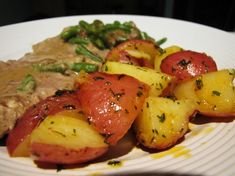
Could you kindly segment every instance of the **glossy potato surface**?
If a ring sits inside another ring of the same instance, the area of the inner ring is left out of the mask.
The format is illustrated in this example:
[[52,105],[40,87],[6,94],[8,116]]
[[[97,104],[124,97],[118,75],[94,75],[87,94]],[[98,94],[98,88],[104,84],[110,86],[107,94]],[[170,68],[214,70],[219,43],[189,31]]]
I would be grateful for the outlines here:
[[183,137],[188,130],[188,125],[190,117],[194,114],[196,107],[195,103],[190,100],[180,100],[174,101],[170,99],[158,97],[153,97],[149,96],[146,100],[141,113],[135,121],[134,126],[136,133],[137,139],[140,143],[146,147],[150,148],[159,149],[165,149],[174,145],[179,139]]

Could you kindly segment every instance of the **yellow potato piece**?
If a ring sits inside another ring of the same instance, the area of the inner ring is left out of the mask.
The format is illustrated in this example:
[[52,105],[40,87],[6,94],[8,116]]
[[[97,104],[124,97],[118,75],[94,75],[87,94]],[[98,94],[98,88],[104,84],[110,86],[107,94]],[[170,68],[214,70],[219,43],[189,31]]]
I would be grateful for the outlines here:
[[188,125],[190,116],[195,112],[196,105],[193,101],[184,99],[185,100],[180,100],[174,101],[170,99],[166,98],[157,97],[153,97],[149,96],[146,100],[141,113],[137,118],[134,124],[134,128],[136,133],[137,139],[140,143],[149,148],[160,149],[165,149],[175,144],[188,130]]
[[108,146],[104,141],[104,137],[102,136],[85,120],[81,114],[77,112],[75,116],[75,114],[59,114],[57,115],[49,116],[32,132],[31,137],[31,143],[37,142],[38,143],[50,144],[57,145],[69,148],[73,148],[75,149],[89,147],[103,147]]
[[191,80],[182,83],[177,86],[174,91],[175,96],[179,99],[189,98],[194,100],[198,105],[198,109],[202,114],[213,115],[218,116],[235,115],[235,90],[233,82],[235,77],[235,69],[225,69],[219,71],[207,73],[197,77]]
[[103,67],[103,71],[107,73],[114,74],[125,74],[133,77],[144,83],[145,83],[151,87],[150,92],[149,94],[153,96],[159,96],[167,86],[168,86],[172,79],[172,77],[166,74],[157,72],[154,70],[149,68],[136,66],[122,63],[118,62],[107,61],[104,65]]

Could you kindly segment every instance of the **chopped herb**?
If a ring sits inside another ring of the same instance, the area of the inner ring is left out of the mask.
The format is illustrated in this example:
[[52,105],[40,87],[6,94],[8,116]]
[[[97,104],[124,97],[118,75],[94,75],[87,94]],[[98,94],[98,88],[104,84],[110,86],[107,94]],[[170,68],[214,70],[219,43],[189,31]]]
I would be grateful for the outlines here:
[[139,90],[138,89],[137,96],[140,97],[143,95],[143,92]]
[[34,89],[35,91],[36,86],[36,82],[34,78],[31,74],[27,74],[21,82],[20,85],[15,89],[18,91],[28,93],[33,93]]
[[149,104],[150,103],[146,102],[146,107],[149,108]]
[[152,133],[157,134],[159,134],[157,130],[158,129],[152,129]]
[[110,162],[109,160],[107,164],[111,166],[121,166],[121,162],[117,160],[111,160]]
[[108,71],[108,67],[109,66],[105,65],[105,71]]
[[129,114],[129,112],[126,108],[125,110],[125,113],[128,114]]
[[118,102],[122,96],[126,94],[124,92],[118,93],[114,93],[114,91],[110,88],[109,90],[113,96]]
[[109,144],[109,142],[107,141],[113,134],[102,133],[101,135],[104,137],[104,143]]
[[212,96],[220,96],[222,94],[218,91],[214,90],[212,92]]
[[163,138],[167,138],[166,137],[163,133],[162,136]]
[[100,80],[104,80],[104,78],[102,77],[97,76],[97,77],[92,78],[96,81]]
[[73,134],[71,135],[76,136],[76,129],[73,129]]
[[72,94],[74,93],[74,90],[69,90],[63,89],[65,90],[57,90],[54,95],[54,97],[58,97],[63,95],[67,93]]
[[50,124],[54,124],[54,121],[51,121]]
[[196,84],[196,90],[198,90],[202,89],[203,85],[203,82],[201,77],[197,78],[195,82]]
[[189,61],[187,61],[184,59],[183,59],[177,63],[179,65],[183,67],[184,68],[185,68],[191,63],[190,59]]
[[164,122],[166,118],[165,113],[160,114],[162,115],[157,115],[157,117],[158,117],[160,122],[163,123]]
[[59,131],[55,130],[54,130],[50,128],[51,131],[65,138],[67,136]]

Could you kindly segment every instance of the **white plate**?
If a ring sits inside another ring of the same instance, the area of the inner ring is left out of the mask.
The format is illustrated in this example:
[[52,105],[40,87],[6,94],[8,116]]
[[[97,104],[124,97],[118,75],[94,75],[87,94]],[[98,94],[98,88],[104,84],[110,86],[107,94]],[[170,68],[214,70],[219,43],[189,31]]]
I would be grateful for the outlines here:
[[[122,161],[122,167],[112,167],[107,165],[107,161],[103,161],[79,168],[68,169],[58,172],[52,169],[40,169],[28,158],[10,158],[7,153],[5,147],[0,147],[0,175],[20,175],[24,176],[29,175],[88,175],[111,174],[128,174],[149,173],[163,175],[171,174],[176,175],[184,174],[187,175],[235,175],[235,124],[233,120],[229,122],[222,122],[218,123],[212,122],[191,126],[192,131],[186,135],[185,140],[166,152],[160,152],[157,154],[147,152],[137,148],[132,149],[130,152],[115,159]],[[215,59],[219,68],[235,68],[235,36],[220,30],[193,23],[163,18],[126,15],[92,15],[90,16],[78,16],[48,19],[0,27],[0,60],[16,59],[20,57],[25,53],[31,51],[31,46],[36,43],[45,39],[59,34],[64,27],[71,25],[77,24],[79,20],[86,20],[90,22],[96,19],[100,19],[106,22],[113,22],[114,20],[125,21],[134,21],[140,29],[146,32],[157,39],[164,37],[168,38],[167,42],[163,46],[163,47],[175,44],[184,48],[206,53]]]

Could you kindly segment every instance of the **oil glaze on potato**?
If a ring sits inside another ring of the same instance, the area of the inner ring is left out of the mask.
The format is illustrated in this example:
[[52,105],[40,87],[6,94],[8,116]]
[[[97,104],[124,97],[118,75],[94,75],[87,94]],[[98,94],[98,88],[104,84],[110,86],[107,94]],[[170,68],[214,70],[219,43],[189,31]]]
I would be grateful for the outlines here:
[[235,69],[227,69],[219,71],[208,73],[197,77],[191,80],[181,83],[175,88],[174,92],[175,96],[179,99],[189,98],[194,100],[198,105],[198,109],[200,112],[202,114],[210,116],[235,116],[235,90],[233,81],[235,77]]
[[86,120],[81,113],[76,113],[74,114],[69,114],[49,116],[33,131],[31,135],[30,148],[30,152],[35,159],[39,161],[54,163],[69,164],[80,163],[88,161],[98,157],[107,151],[108,145],[104,141],[104,137],[99,134]]
[[143,110],[135,121],[134,128],[136,133],[137,139],[141,144],[148,148],[159,149],[165,149],[174,145],[179,139],[183,137],[188,130],[188,125],[190,117],[195,111],[196,106],[194,102],[190,100],[180,100],[174,101],[170,99],[157,97],[151,97],[151,96],[147,98],[143,107]]
[[149,94],[152,96],[159,96],[167,86],[168,86],[172,79],[172,77],[166,74],[157,72],[153,69],[141,67],[136,66],[122,63],[116,62],[107,61],[104,65],[103,68],[104,72],[106,72],[112,74],[125,74],[133,77],[145,83],[150,86],[150,90]]

